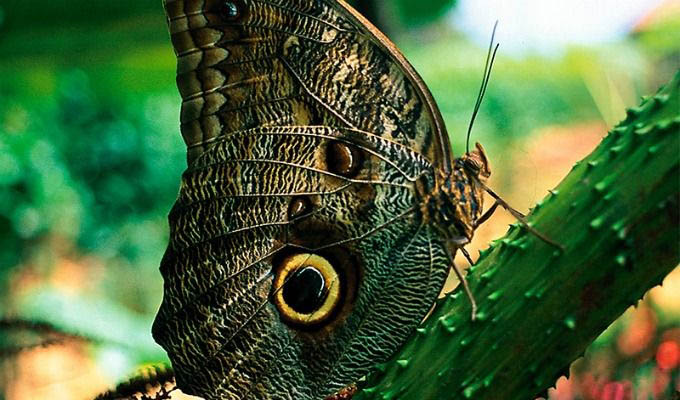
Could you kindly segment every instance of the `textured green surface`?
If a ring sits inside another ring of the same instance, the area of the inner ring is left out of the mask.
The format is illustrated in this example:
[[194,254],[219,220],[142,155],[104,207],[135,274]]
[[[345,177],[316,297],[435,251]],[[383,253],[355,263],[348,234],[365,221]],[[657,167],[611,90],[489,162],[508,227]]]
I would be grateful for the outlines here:
[[470,304],[459,289],[440,302],[434,312],[391,362],[381,365],[378,372],[369,377],[364,389],[355,399],[477,399],[528,399],[543,392],[568,371],[568,367],[607,326],[676,266],[680,255],[678,217],[680,185],[680,76],[678,72],[671,83],[637,107],[629,110],[627,118],[609,133],[591,155],[577,164],[556,190],[535,207],[529,219],[533,226],[565,246],[566,252],[562,253],[543,243],[516,226],[481,254],[479,262],[471,271],[469,281],[480,307],[477,321],[470,322]]

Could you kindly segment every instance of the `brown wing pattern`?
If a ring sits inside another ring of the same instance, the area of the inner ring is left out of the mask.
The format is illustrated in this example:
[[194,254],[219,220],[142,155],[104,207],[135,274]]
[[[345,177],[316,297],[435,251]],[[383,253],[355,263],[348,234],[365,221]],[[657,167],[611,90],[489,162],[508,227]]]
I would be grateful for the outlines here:
[[450,147],[441,117],[427,89],[413,69],[390,42],[345,4],[334,0],[240,0],[232,2],[238,9],[238,17],[225,17],[224,0],[168,0],[166,4],[172,41],[178,57],[178,85],[183,98],[181,131],[189,148],[190,161],[205,150],[215,138],[237,131],[264,126],[326,125],[356,128],[393,139],[424,155],[432,164],[448,170],[450,162]]
[[[428,226],[423,226],[413,191],[413,180],[432,173],[432,168],[423,157],[394,142],[363,132],[322,127],[270,127],[238,132],[217,141],[184,174],[180,195],[170,215],[171,241],[160,268],[164,278],[164,299],[154,324],[154,338],[168,350],[181,389],[211,399],[279,399],[314,400],[351,383],[393,352],[421,320],[442,286],[449,266],[445,248]],[[325,254],[360,283],[356,294],[347,299],[346,313],[332,326],[311,332],[285,325],[272,301],[272,279],[281,253],[302,251]],[[330,173],[323,160],[329,145],[344,140],[362,149],[365,158],[361,169],[351,179]],[[289,204],[301,196],[311,199],[313,211],[301,218],[290,219]]]
[[[421,321],[443,285],[450,261],[444,245],[430,226],[424,225],[415,188],[417,180],[434,181],[435,168],[449,168],[449,147],[438,113],[425,86],[389,42],[369,27],[343,3],[332,0],[166,0],[171,36],[178,58],[178,86],[182,95],[181,130],[188,147],[189,169],[184,173],[179,197],[170,214],[171,240],[160,267],[164,278],[164,299],[153,326],[154,338],[169,352],[181,389],[211,399],[276,399],[315,400],[347,385],[390,356]],[[316,254],[330,261],[340,273],[342,306],[328,324],[304,329],[285,321],[275,301],[275,281],[287,257],[298,254]]]

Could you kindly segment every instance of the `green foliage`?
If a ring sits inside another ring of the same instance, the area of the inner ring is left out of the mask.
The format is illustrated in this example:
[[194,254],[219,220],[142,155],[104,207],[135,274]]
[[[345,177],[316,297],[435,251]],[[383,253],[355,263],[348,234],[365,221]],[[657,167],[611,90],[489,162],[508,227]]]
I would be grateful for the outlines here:
[[95,27],[117,19],[127,18],[150,14],[158,14],[161,2],[141,2],[133,0],[103,1],[81,0],[51,0],[46,2],[33,0],[4,0],[2,6],[5,16],[2,29],[6,31],[31,30],[37,27],[43,29],[75,25],[83,25]]
[[[153,266],[165,242],[164,217],[176,193],[178,178],[184,165],[184,154],[175,123],[177,117],[175,92],[151,94],[123,102],[121,97],[107,98],[92,91],[88,74],[78,69],[56,74],[54,94],[41,102],[19,96],[0,96],[0,143],[2,162],[0,166],[0,224],[3,228],[2,241],[11,245],[0,248],[0,263],[6,267],[0,270],[0,277],[8,272],[7,267],[14,266],[40,252],[46,239],[56,236],[75,243],[80,251],[98,253],[102,258],[123,257],[133,264],[148,263]],[[162,228],[156,229],[149,225],[150,220]]]
[[400,23],[404,26],[417,26],[432,22],[443,16],[449,10],[457,5],[457,0],[431,0],[427,1],[415,0],[395,0],[385,3],[378,0],[349,0],[349,2],[359,9],[364,11],[368,10],[383,9],[386,11],[375,15],[365,15],[382,29],[385,28],[381,22],[384,22],[391,27],[395,21],[388,21],[374,20],[379,17],[397,17]]
[[32,67],[39,65],[77,65],[90,64],[94,61],[111,62],[120,55],[122,51],[145,46],[164,44],[167,39],[167,30],[161,9],[161,2],[134,1],[130,0],[112,1],[62,0],[53,1],[23,0],[5,0],[0,5],[0,52],[3,56],[0,63],[10,62],[16,66],[26,62]]
[[401,0],[394,2],[394,6],[400,18],[405,25],[409,26],[426,23],[440,17],[451,8],[455,6],[457,0],[431,0],[427,1],[417,0]]

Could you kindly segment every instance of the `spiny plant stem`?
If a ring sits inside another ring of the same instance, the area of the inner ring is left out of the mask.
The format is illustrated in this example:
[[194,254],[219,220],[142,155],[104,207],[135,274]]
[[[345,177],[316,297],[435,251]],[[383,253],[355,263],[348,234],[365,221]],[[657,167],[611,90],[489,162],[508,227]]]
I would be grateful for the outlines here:
[[355,400],[492,399],[530,399],[545,392],[559,376],[567,374],[570,363],[583,354],[587,346],[630,306],[661,281],[680,261],[679,207],[680,203],[680,71],[671,82],[639,106],[628,111],[627,118],[609,133],[590,155],[577,164],[557,188],[534,208],[528,219],[531,225],[565,247],[564,253],[530,235],[519,226],[513,226],[506,236],[481,253],[479,261],[470,271],[468,280],[480,307],[475,322],[470,321],[470,304],[458,289],[437,304],[435,311],[392,360],[382,365],[370,376]]

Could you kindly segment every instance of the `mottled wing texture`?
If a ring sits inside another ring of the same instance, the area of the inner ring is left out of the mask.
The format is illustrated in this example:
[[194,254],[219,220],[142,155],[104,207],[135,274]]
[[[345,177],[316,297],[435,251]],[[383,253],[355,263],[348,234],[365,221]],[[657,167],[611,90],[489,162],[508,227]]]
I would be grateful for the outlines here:
[[411,66],[386,38],[345,4],[334,0],[240,0],[232,2],[239,8],[239,16],[232,21],[225,18],[222,11],[225,1],[209,0],[167,0],[166,5],[172,41],[178,58],[178,84],[182,97],[181,130],[189,151],[189,161],[208,149],[216,138],[236,131],[265,126],[302,126],[313,125],[342,126],[368,131],[396,141],[424,155],[432,164],[448,169],[450,148],[440,114],[428,90]]
[[[366,374],[377,363],[387,359],[422,320],[445,282],[449,264],[447,252],[438,235],[422,219],[415,187],[418,180],[432,181],[442,147],[435,115],[420,84],[381,40],[339,2],[318,0],[235,1],[240,13],[233,19],[225,17],[221,2],[204,0],[166,1],[172,39],[178,56],[178,84],[183,98],[181,128],[189,150],[189,167],[183,176],[179,197],[170,214],[171,240],[160,267],[164,280],[164,299],[153,326],[153,337],[168,351],[182,391],[211,399],[264,399],[319,400]],[[274,272],[281,255],[293,252],[322,254],[349,268],[358,288],[334,323],[314,329],[302,329],[285,323],[272,301]],[[358,170],[344,176],[332,166],[328,154],[338,144],[356,149],[362,155]],[[311,205],[305,215],[291,215],[291,204],[302,197]]]

